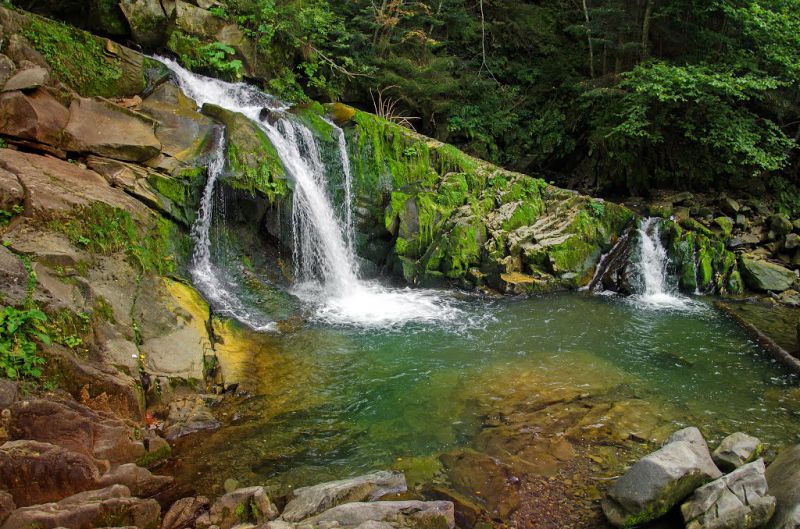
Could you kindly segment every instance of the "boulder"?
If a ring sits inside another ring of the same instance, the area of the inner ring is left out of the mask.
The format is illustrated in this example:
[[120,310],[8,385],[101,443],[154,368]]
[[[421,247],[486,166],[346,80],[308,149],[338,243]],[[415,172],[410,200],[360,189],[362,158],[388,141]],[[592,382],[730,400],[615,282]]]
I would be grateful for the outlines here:
[[741,432],[737,432],[725,438],[715,450],[712,455],[714,461],[721,470],[729,472],[743,465],[751,462],[760,456],[763,449],[763,445],[758,438],[753,437]]
[[220,422],[215,418],[200,396],[195,396],[182,399],[171,402],[168,416],[165,423],[165,433],[167,440],[173,441],[181,437],[201,431],[214,430],[221,426]]
[[741,210],[741,206],[738,201],[729,197],[721,197],[719,203],[719,207],[722,211],[728,215],[734,216],[738,214]]
[[23,70],[18,72],[5,82],[3,89],[4,93],[17,90],[31,90],[46,85],[49,79],[49,74],[47,69],[40,67],[35,67]]
[[77,98],[71,103],[69,121],[66,130],[65,149],[70,151],[95,154],[125,161],[143,162],[159,154],[162,145],[155,136],[153,123],[148,121],[142,116],[106,101],[83,98]]
[[136,428],[127,424],[111,413],[92,409],[72,401],[59,401],[34,398],[19,401],[12,406],[12,419],[10,427],[10,433],[13,439],[29,439],[54,444],[85,455],[114,463],[126,463],[134,460],[144,453],[143,443],[137,439]]
[[[256,523],[265,523],[270,520],[274,520],[278,515],[278,511],[270,499],[263,487],[257,486],[235,490],[219,498],[212,504],[208,514],[208,520],[210,524],[218,526],[222,529],[229,529],[239,523],[248,521]],[[202,523],[203,517],[198,522]]]
[[745,282],[750,288],[760,291],[767,291],[780,292],[790,289],[796,278],[794,272],[782,266],[745,255],[740,258],[740,267]]
[[130,490],[132,495],[137,497],[146,498],[153,497],[173,483],[174,479],[169,476],[162,476],[154,475],[146,469],[140,467],[133,463],[124,464],[112,469],[100,477],[99,484],[102,487],[108,487],[114,485],[124,485]]
[[13,498],[9,493],[0,491],[0,527],[3,523],[8,517],[16,508]]
[[774,214],[768,217],[767,222],[770,229],[776,236],[780,237],[792,232],[794,227],[791,220],[786,215],[780,214]]
[[63,132],[67,125],[69,118],[69,111],[54,97],[44,90],[37,90],[28,94],[17,91],[0,94],[0,133],[13,137],[37,142],[57,147],[59,146]]
[[153,118],[157,123],[155,133],[162,146],[163,153],[182,162],[189,162],[197,158],[203,151],[211,137],[214,126],[213,120],[198,112],[196,103],[184,95],[178,87],[170,83],[163,83],[150,95],[143,102],[140,108],[141,112]]
[[791,233],[786,235],[783,246],[787,250],[795,250],[800,247],[800,235],[795,233]]
[[387,494],[406,491],[407,487],[404,475],[396,472],[380,471],[365,475],[296,489],[292,498],[286,506],[281,516],[282,519],[291,522],[298,522],[341,504],[353,502],[373,501]]
[[42,529],[51,529],[59,527],[67,527],[71,529],[88,529],[107,526],[111,524],[117,527],[130,526],[142,529],[155,529],[159,528],[160,510],[159,503],[152,499],[144,500],[131,497],[129,490],[120,484],[108,488],[80,493],[66,498],[56,503],[49,503],[27,507],[19,508],[10,515],[0,529],[28,529],[35,527]]
[[158,0],[121,0],[119,6],[128,22],[134,40],[141,45],[151,49],[161,46],[165,41],[170,19],[174,13],[174,2],[162,2]]
[[636,463],[610,487],[602,503],[603,511],[610,522],[617,527],[627,528],[659,518],[682,501],[700,486],[720,477],[721,473],[714,465],[704,441],[696,428],[689,428],[675,433],[660,450],[650,454]]
[[747,464],[720,478],[697,489],[681,507],[681,511],[687,529],[753,529],[761,527],[773,516],[776,503],[775,497],[768,495],[767,482],[764,475],[765,469],[764,461],[760,459],[754,462]]
[[90,456],[47,443],[28,440],[6,442],[0,448],[0,490],[4,490],[12,496],[15,504],[19,507],[55,501],[75,493],[97,488],[100,475],[97,462]]
[[211,12],[181,0],[176,0],[175,23],[177,27],[186,33],[202,37],[210,38],[215,36],[226,24],[224,20],[212,14]]
[[208,512],[210,504],[209,499],[198,495],[198,497],[188,497],[180,499],[173,504],[164,516],[162,522],[161,529],[183,529],[194,526],[197,519]]
[[304,521],[302,525],[321,526],[326,522],[337,522],[341,528],[354,528],[369,522],[385,522],[402,527],[446,527],[454,529],[455,525],[453,504],[448,501],[432,501],[428,502],[411,500],[412,501],[390,501],[369,503],[357,502],[342,504]]
[[767,529],[797,529],[800,525],[800,444],[782,451],[766,470],[766,477],[770,492],[777,500],[777,508],[774,516],[767,525]]

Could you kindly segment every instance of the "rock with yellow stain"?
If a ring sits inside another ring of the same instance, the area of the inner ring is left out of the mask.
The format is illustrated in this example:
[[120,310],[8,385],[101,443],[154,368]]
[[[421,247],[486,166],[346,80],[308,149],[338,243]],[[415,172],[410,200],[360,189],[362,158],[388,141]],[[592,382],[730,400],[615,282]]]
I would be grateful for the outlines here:
[[144,280],[136,305],[137,321],[142,342],[140,350],[144,356],[144,364],[146,371],[152,375],[186,379],[203,379],[203,356],[213,350],[206,325],[210,317],[208,305],[196,290],[189,285],[165,278],[150,277]]

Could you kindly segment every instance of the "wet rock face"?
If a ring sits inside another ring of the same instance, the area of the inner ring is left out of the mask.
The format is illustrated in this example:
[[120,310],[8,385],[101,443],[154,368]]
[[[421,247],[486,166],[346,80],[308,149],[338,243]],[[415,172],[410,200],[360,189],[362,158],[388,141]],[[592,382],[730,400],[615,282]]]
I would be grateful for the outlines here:
[[202,431],[213,430],[219,428],[221,424],[216,419],[206,405],[200,396],[187,398],[172,402],[170,406],[169,414],[166,423],[165,430],[166,438],[171,441],[190,434]]
[[697,489],[681,507],[681,513],[688,529],[754,529],[763,526],[772,517],[776,504],[776,498],[767,494],[768,487],[765,475],[765,466],[763,460],[759,459]]
[[777,498],[777,508],[774,516],[768,525],[768,529],[795,529],[800,526],[800,445],[796,445],[781,452],[766,471],[766,477],[769,488],[769,493]]
[[362,476],[296,489],[293,497],[286,506],[281,516],[283,520],[290,522],[297,522],[315,515],[343,503],[369,501],[374,500],[386,494],[405,491],[407,487],[404,475],[400,473],[382,471]]
[[610,487],[602,504],[603,510],[608,520],[617,527],[627,528],[659,518],[684,499],[700,486],[720,477],[721,473],[714,465],[705,442],[696,428],[687,428],[672,435],[664,447],[640,460]]

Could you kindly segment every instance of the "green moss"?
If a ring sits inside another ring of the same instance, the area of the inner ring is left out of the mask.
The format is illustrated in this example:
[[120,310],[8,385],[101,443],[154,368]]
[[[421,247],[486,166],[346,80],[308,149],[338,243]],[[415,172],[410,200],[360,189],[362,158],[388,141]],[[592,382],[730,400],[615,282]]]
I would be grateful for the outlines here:
[[63,233],[68,237],[73,244],[95,254],[107,254],[124,253],[144,271],[153,271],[163,275],[174,271],[174,254],[177,249],[174,241],[179,237],[173,224],[164,218],[153,216],[144,221],[139,227],[127,211],[98,202],[78,209],[67,217],[49,222],[50,229]]
[[[88,33],[59,22],[49,20],[30,14],[22,33],[37,51],[42,54],[58,78],[84,96],[93,96],[114,97],[119,95],[120,87],[124,81],[120,58],[106,55],[100,40]],[[141,86],[144,88],[144,79]]]
[[152,467],[172,456],[171,448],[168,444],[154,451],[147,452],[136,460],[136,464],[141,467],[148,468]]

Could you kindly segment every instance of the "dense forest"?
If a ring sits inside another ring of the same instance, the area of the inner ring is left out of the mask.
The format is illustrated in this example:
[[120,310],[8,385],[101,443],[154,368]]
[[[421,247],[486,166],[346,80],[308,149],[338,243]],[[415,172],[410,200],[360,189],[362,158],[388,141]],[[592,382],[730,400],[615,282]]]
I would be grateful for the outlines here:
[[[670,0],[562,0],[540,1],[483,0],[233,0],[210,8],[214,14],[237,23],[255,43],[270,75],[267,89],[288,100],[341,100],[380,114],[511,169],[544,174],[559,183],[602,194],[645,194],[654,187],[701,189],[756,189],[772,191],[788,214],[800,212],[800,195],[796,190],[799,157],[796,148],[800,135],[800,3],[796,0]],[[241,76],[240,62],[228,56],[233,51],[223,45],[192,46],[183,61],[198,69],[233,78]],[[97,0],[79,6],[64,2],[62,17],[86,24],[104,3]],[[20,7],[37,10],[37,0],[23,0]]]

